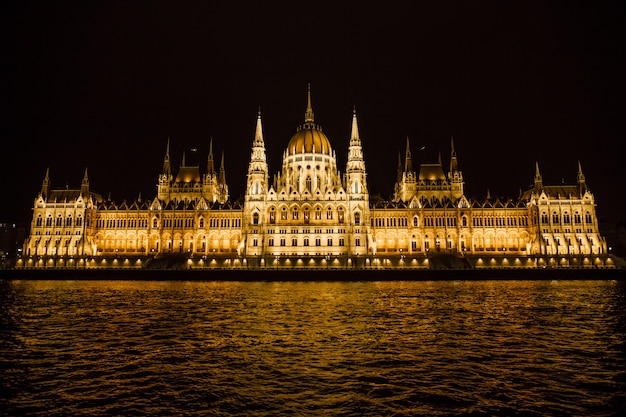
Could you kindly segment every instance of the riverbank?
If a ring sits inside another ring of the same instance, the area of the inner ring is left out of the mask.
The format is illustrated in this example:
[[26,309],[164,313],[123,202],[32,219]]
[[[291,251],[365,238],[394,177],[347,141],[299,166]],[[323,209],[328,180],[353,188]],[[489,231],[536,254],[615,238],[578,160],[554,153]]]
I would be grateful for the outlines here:
[[524,269],[486,269],[444,270],[387,270],[383,269],[373,270],[345,270],[339,269],[317,270],[279,269],[239,269],[235,270],[185,269],[180,270],[122,269],[20,269],[0,270],[0,278],[7,280],[20,280],[24,279],[37,280],[179,280],[202,281],[395,281],[407,280],[411,281],[444,280],[626,280],[626,269],[581,269],[559,268]]

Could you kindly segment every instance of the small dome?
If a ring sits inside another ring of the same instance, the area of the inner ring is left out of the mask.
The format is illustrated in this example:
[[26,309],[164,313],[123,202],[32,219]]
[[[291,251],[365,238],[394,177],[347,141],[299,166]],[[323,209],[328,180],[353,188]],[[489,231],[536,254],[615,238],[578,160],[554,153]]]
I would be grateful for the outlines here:
[[332,155],[332,149],[329,140],[319,127],[312,123],[305,123],[291,138],[287,147],[287,155],[292,155],[306,153],[315,153],[328,155]]

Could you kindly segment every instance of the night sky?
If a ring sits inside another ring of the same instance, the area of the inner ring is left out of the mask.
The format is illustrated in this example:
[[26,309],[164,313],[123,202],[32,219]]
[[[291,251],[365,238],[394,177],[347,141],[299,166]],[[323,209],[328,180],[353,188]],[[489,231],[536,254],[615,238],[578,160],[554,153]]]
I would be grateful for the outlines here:
[[575,183],[579,160],[596,200],[602,221],[626,219],[624,151],[620,148],[625,137],[625,43],[626,1],[577,2],[523,1],[286,2],[190,1],[69,1],[3,2],[0,6],[0,33],[2,41],[1,122],[2,149],[0,221],[27,221],[48,167],[53,188],[78,187],[87,167],[92,189],[119,202],[154,198],[168,138],[174,168],[193,147],[204,167],[211,137],[217,160],[224,151],[227,180],[234,200],[243,194],[258,108],[261,108],[271,176],[281,168],[282,154],[292,134],[304,119],[307,84],[311,83],[314,116],[337,151],[339,170],[344,171],[354,105],[357,111],[371,194],[392,196],[398,158],[409,136],[414,162],[436,162],[439,152],[447,167],[452,135],[469,197],[483,199],[488,189],[492,196],[514,197],[532,184],[536,160],[546,183]]

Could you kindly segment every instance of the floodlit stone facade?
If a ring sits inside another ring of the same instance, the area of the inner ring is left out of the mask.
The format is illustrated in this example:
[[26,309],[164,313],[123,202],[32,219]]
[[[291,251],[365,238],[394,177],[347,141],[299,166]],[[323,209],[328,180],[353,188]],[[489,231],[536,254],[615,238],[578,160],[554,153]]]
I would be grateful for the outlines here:
[[393,201],[386,201],[369,195],[363,144],[360,139],[356,110],[353,114],[347,160],[342,173],[330,140],[315,121],[309,88],[304,121],[286,145],[281,170],[270,177],[260,111],[257,117],[243,201],[230,202],[222,154],[220,170],[215,169],[211,142],[205,170],[197,163],[187,163],[184,154],[178,170],[172,170],[168,140],[162,172],[158,177],[157,194],[152,200],[116,203],[91,191],[86,169],[80,189],[51,189],[48,171],[34,205],[30,234],[25,242],[18,268],[281,268],[312,269],[321,268],[382,269],[405,268],[468,268],[615,267],[607,253],[607,245],[599,230],[595,202],[579,163],[576,185],[544,185],[538,164],[535,172],[534,185],[514,199],[486,198],[483,202],[467,198],[464,193],[464,181],[452,140],[449,163],[422,163],[414,168],[408,138],[404,160],[399,157]]

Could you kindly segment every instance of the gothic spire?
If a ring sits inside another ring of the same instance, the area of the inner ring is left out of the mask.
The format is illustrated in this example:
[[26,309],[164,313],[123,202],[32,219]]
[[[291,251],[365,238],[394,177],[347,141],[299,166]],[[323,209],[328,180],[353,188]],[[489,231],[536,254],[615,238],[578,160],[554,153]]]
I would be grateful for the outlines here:
[[347,172],[365,172],[365,166],[363,156],[363,152],[358,130],[358,125],[356,112],[356,108],[354,108],[353,113],[351,135],[350,143],[348,153],[348,157]]
[[577,180],[581,194],[585,192],[587,188],[586,185],[585,175],[583,174],[581,164],[579,160],[578,163],[578,169]]
[[314,121],[314,114],[312,109],[311,100],[311,92],[310,83],[308,84],[307,101],[307,108],[305,114],[305,123],[313,123]]
[[86,167],[85,169],[84,176],[82,180],[81,187],[81,193],[83,196],[87,196],[89,192],[89,186],[88,171]]
[[48,196],[50,188],[49,167],[48,169],[47,167],[46,172],[42,185],[41,193],[44,198],[44,200]]
[[536,170],[534,180],[535,189],[541,189],[543,185],[542,182],[542,177],[540,173],[539,168],[538,162],[536,162]]
[[356,111],[356,107],[354,107],[353,112],[352,126],[351,133],[350,146],[361,146],[360,136],[359,135],[357,118]]
[[[265,147],[264,142],[262,128],[261,114],[261,110],[259,106],[256,125],[254,142],[253,146],[256,147]],[[309,100],[309,106],[310,104],[310,98]]]
[[450,167],[450,171],[453,172],[458,171],[458,163],[456,154],[454,146],[454,141],[452,135],[451,138],[451,152]]
[[163,172],[165,174],[171,174],[170,155],[170,138],[168,137],[167,143],[165,157],[164,155]]
[[224,154],[224,153],[225,152],[222,152],[221,157],[221,163],[219,177],[219,181],[221,184],[225,184],[226,183],[225,176]]
[[214,161],[213,150],[213,140],[211,137],[210,141],[208,158],[207,165],[207,173],[210,175],[214,173],[215,171]]
[[407,135],[406,143],[405,158],[405,169],[408,173],[413,171],[411,154],[410,149],[409,139]]

